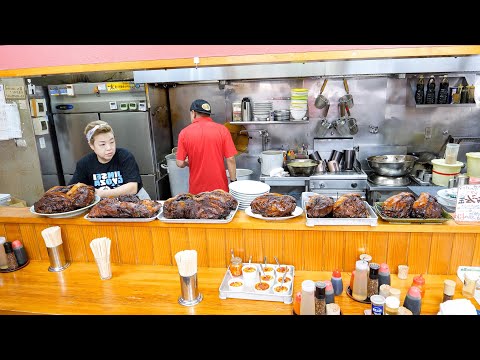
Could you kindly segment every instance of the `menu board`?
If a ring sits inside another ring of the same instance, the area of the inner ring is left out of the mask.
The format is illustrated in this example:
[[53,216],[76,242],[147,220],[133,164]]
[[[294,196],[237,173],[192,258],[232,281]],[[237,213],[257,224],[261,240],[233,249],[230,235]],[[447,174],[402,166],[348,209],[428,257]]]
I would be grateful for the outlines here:
[[458,188],[457,195],[457,201],[455,215],[455,221],[460,224],[480,224],[480,185],[463,185]]

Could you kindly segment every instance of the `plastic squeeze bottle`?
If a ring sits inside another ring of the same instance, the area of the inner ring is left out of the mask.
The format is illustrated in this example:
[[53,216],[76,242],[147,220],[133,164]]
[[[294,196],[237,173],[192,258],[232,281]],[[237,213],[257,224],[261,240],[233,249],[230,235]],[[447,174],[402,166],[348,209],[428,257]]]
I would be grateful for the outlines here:
[[378,274],[378,283],[379,287],[384,284],[391,285],[391,281],[390,272],[388,264],[384,263],[382,263],[381,262],[380,267]]
[[343,283],[340,271],[337,269],[335,270],[334,270],[332,274],[331,281],[334,291],[334,295],[336,296],[340,295],[343,291]]

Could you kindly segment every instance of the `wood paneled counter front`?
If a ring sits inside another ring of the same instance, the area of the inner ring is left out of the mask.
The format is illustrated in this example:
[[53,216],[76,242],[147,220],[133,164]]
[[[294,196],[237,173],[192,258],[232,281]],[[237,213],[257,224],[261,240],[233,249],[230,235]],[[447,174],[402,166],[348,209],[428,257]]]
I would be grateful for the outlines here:
[[61,227],[66,258],[73,262],[95,263],[89,245],[90,241],[97,237],[109,237],[112,241],[111,258],[113,264],[158,265],[175,266],[174,255],[180,250],[195,249],[198,253],[198,266],[208,268],[227,268],[231,249],[246,261],[251,254],[253,262],[262,262],[265,255],[271,263],[275,255],[282,263],[293,264],[297,271],[331,271],[337,268],[344,272],[352,271],[360,253],[369,253],[376,263],[387,262],[392,273],[396,273],[398,264],[409,264],[411,274],[423,274],[440,275],[455,274],[459,265],[480,266],[480,227],[473,225],[458,225],[452,220],[442,224],[390,224],[378,219],[378,226],[306,226],[304,215],[284,221],[264,221],[250,217],[242,211],[238,211],[233,220],[226,224],[178,224],[164,223],[157,220],[146,223],[120,222],[91,222],[84,219],[83,214],[73,218],[57,219],[33,215],[27,208],[0,207],[0,236],[5,236],[9,242],[18,239],[22,241],[30,259],[48,261],[48,256],[41,232],[46,227],[57,225]]

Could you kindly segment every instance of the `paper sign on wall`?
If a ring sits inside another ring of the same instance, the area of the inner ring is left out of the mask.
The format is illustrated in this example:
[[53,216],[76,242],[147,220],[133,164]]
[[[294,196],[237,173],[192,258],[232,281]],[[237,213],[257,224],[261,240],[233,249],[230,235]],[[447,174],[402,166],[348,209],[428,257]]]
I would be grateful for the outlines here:
[[25,90],[24,86],[11,86],[5,85],[4,92],[5,90],[5,98],[8,99],[25,99],[26,97]]
[[464,185],[459,187],[457,193],[457,201],[455,213],[455,221],[460,224],[464,223],[467,224],[472,224],[476,223],[480,224],[480,185]]

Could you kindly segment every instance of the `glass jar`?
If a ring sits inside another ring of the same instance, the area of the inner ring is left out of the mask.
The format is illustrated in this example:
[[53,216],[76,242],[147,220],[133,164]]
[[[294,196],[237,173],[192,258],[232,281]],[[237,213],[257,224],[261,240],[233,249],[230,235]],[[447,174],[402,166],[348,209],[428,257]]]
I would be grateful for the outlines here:
[[241,258],[239,257],[232,257],[231,260],[229,267],[230,273],[231,271],[232,276],[237,277],[242,275],[242,269],[243,263]]

